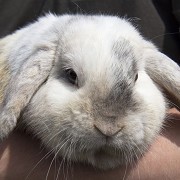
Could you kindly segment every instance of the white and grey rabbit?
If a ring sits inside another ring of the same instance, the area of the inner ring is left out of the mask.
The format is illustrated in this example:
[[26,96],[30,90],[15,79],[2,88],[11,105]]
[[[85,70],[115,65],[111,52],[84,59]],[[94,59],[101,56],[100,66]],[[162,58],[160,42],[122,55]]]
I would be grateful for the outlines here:
[[166,92],[174,97],[179,104],[180,100],[180,67],[165,55],[158,51],[156,47],[150,42],[144,39],[137,30],[131,23],[124,19],[112,16],[96,15],[98,16],[70,15],[56,16],[50,14],[4,38],[0,40],[0,101],[1,105],[0,114],[0,139],[3,139],[16,127],[17,123],[24,126],[38,137],[43,143],[48,148],[54,152],[56,156],[60,156],[75,161],[86,162],[98,168],[105,169],[113,168],[122,164],[127,163],[128,159],[134,159],[144,153],[148,147],[153,141],[161,129],[166,114],[167,104],[166,99],[163,94]]

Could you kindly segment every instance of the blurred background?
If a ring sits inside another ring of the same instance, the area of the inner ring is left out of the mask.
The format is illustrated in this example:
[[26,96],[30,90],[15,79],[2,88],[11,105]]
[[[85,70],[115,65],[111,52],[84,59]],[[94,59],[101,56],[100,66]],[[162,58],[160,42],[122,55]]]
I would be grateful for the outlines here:
[[156,45],[161,51],[180,64],[180,35],[179,31],[180,27],[180,0],[0,0],[0,38],[36,20],[38,17],[50,12],[58,15],[63,14],[102,14],[114,15],[122,17],[132,18],[134,23],[138,28],[142,35],[156,44]]

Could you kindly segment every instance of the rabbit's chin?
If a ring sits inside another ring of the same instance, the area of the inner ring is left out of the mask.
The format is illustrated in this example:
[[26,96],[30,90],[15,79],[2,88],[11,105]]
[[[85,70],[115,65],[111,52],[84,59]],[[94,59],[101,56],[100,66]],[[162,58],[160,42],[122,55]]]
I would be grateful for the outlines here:
[[102,170],[108,170],[113,169],[119,166],[123,166],[132,165],[144,154],[147,149],[148,148],[144,149],[141,148],[141,152],[136,149],[137,148],[129,149],[122,149],[117,150],[116,148],[108,146],[103,146],[103,147],[96,149],[90,150],[86,152],[75,152],[75,154],[72,153],[70,157],[68,157],[69,160],[77,162],[84,163],[88,164],[95,168]]
[[[93,167],[103,170],[113,169],[119,166],[123,166],[126,162],[125,158],[122,152],[117,154],[116,153],[112,153],[105,150],[107,149],[100,149],[96,151],[95,151],[93,155],[94,156],[88,157],[87,158],[88,163],[92,165]],[[133,162],[135,157],[134,155],[132,158],[131,156],[131,161],[133,158]]]

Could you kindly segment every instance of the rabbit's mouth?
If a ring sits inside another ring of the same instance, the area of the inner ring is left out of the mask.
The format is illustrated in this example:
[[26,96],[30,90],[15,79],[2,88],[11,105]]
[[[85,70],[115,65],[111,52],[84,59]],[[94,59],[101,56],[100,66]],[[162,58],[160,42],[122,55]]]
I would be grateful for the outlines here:
[[113,148],[110,148],[105,146],[105,147],[98,149],[100,150],[95,151],[94,156],[94,157],[98,159],[105,158],[108,156],[112,158],[114,157],[118,158],[116,157],[122,156],[122,152],[118,151]]

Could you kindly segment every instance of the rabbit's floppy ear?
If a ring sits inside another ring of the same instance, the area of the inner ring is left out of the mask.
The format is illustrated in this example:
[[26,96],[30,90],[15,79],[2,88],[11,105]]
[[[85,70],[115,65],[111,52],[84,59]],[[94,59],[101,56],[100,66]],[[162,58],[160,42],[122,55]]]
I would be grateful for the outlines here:
[[21,112],[24,108],[29,102],[33,95],[38,89],[47,79],[53,65],[56,48],[55,45],[57,41],[53,43],[46,38],[43,39],[43,41],[37,40],[34,43],[33,37],[27,37],[23,40],[24,36],[18,35],[23,33],[19,32],[4,38],[0,42],[0,63],[1,65],[0,70],[0,74],[2,73],[4,77],[1,77],[0,84],[4,86],[0,90],[2,95],[0,105],[0,140],[7,136],[14,128],[16,124]]
[[162,53],[156,50],[148,50],[146,53],[146,65],[145,65],[147,73],[148,73],[152,80],[158,84],[167,94],[178,108],[180,107],[180,67],[172,60],[168,57]]
[[54,64],[56,54],[58,47],[60,43],[60,37],[62,33],[62,29],[71,17],[72,16],[67,15],[57,16],[50,14],[45,16],[40,18],[35,22],[17,31],[13,34],[6,37],[0,40],[0,75],[3,74],[3,79],[1,76],[0,79],[0,140],[7,136],[14,128],[20,115],[22,111],[27,105],[32,97],[40,87],[47,79],[49,75]]

